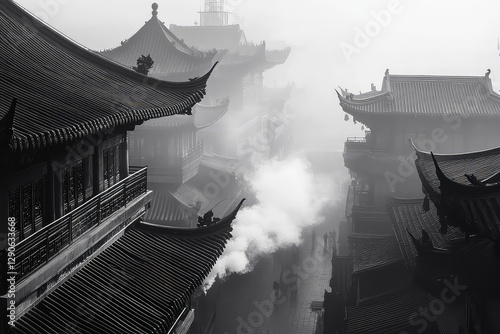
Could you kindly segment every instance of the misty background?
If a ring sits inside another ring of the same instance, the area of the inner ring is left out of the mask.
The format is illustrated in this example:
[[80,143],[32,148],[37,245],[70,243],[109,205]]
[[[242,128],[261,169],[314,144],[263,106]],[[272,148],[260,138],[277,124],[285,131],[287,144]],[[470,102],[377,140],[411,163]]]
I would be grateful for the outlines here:
[[[361,135],[360,124],[345,122],[334,89],[341,86],[351,92],[368,91],[372,82],[379,90],[386,67],[393,74],[483,75],[488,67],[492,70],[491,77],[496,90],[500,89],[500,63],[498,46],[500,2],[493,0],[468,1],[462,0],[356,0],[319,0],[301,1],[279,0],[226,0],[226,10],[231,11],[230,22],[241,24],[249,41],[259,42],[266,40],[269,49],[290,45],[293,51],[286,63],[264,73],[266,86],[282,86],[294,81],[298,87],[305,87],[301,94],[290,101],[299,109],[295,140],[296,147],[313,150],[322,149],[341,151],[346,137]],[[20,4],[69,37],[91,49],[98,50],[115,47],[136,32],[151,16],[151,1],[137,0],[15,0]],[[157,1],[159,5],[158,18],[167,24],[191,25],[198,20],[201,0]],[[341,49],[342,43],[353,45],[359,30],[363,31],[380,11],[387,10],[389,5],[398,9],[378,33],[375,29],[366,46],[348,61]]]

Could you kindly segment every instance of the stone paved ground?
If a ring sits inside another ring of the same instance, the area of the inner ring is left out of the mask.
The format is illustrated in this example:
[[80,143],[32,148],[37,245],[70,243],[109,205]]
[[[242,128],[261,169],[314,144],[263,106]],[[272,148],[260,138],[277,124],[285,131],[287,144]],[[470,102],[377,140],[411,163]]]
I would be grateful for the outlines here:
[[[283,309],[269,317],[259,333],[280,334],[323,334],[321,326],[318,326],[318,322],[322,316],[322,312],[310,309],[313,301],[323,301],[324,290],[329,287],[329,282],[331,275],[331,251],[329,250],[325,253],[323,247],[323,240],[316,240],[314,251],[312,252],[312,243],[311,239],[306,237],[306,241],[300,250],[300,258],[299,262],[307,271],[307,277],[305,274],[298,288],[296,301],[291,300],[284,305]],[[316,265],[309,267],[307,259],[312,258],[316,260],[311,263]],[[324,231],[318,227],[316,230],[317,235],[322,235]]]
[[273,286],[273,281],[283,281],[282,267],[279,258],[271,256],[262,260],[253,271],[244,275],[235,275],[227,279],[213,298],[217,298],[217,319],[214,334],[323,334],[322,326],[318,326],[318,322],[322,324],[322,312],[311,310],[311,302],[323,300],[324,290],[328,288],[331,275],[331,248],[325,253],[323,247],[323,235],[328,226],[315,227],[317,237],[313,253],[312,239],[308,230],[304,243],[299,249],[299,256],[295,261],[300,269],[300,274],[289,276],[301,278],[296,294],[284,291],[276,298],[270,297],[274,293]]

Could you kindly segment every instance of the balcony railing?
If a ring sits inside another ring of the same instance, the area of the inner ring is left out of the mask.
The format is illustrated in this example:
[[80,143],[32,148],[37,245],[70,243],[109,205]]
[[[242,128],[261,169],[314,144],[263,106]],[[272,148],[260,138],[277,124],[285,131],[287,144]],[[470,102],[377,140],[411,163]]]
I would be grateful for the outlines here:
[[352,210],[354,206],[360,206],[362,207],[371,205],[371,201],[370,192],[367,187],[363,187],[359,185],[350,185],[348,189],[347,202],[346,200],[345,216],[350,218],[352,214]]
[[346,141],[348,143],[366,143],[366,138],[364,137],[348,137]]
[[59,254],[75,240],[96,226],[135,199],[147,192],[147,168],[130,167],[130,175],[106,190],[95,196],[84,204],[23,240],[16,247],[16,261],[15,266],[16,282],[20,282]]
[[348,137],[345,143],[344,154],[351,152],[364,152],[374,154],[389,154],[393,151],[389,147],[382,145],[376,145],[369,141],[367,141],[366,137]]

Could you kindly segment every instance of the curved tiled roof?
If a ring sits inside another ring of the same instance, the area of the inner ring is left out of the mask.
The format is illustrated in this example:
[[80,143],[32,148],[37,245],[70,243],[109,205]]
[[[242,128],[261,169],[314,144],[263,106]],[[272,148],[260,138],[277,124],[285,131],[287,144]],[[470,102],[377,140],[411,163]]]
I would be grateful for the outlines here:
[[[346,333],[353,334],[388,334],[415,333],[415,328],[414,323],[408,320],[420,309],[429,307],[429,304],[432,299],[425,294],[416,290],[409,290],[403,292],[391,295],[384,299],[368,305],[350,306],[346,307]],[[428,327],[425,333],[430,333],[437,334],[441,333],[438,329],[435,322],[427,322]]]
[[401,254],[395,238],[391,236],[378,237],[372,236],[361,237],[361,236],[354,235],[349,237],[349,242],[352,246],[353,269],[353,273],[357,273],[368,270],[392,264],[402,260]]
[[184,74],[182,79],[186,80],[191,76],[199,75],[207,70],[210,66],[215,54],[214,52],[206,53],[191,48],[169,30],[157,17],[155,10],[151,19],[146,22],[144,26],[131,37],[125,41],[118,47],[100,52],[101,55],[114,60],[130,68],[136,65],[137,59],[142,55],[150,55],[154,63],[149,75],[163,79],[173,79],[178,80],[180,73]]
[[153,119],[145,122],[143,126],[150,127],[166,127],[170,128],[183,127],[193,127],[199,130],[212,125],[225,115],[228,110],[229,100],[226,100],[219,104],[210,106],[201,104],[196,104],[193,108],[192,112],[193,116],[183,115],[173,115],[168,117]]
[[359,95],[337,93],[343,110],[355,116],[364,115],[393,115],[430,116],[459,115],[463,117],[475,117],[500,118],[500,95],[493,91],[489,73],[484,76],[430,76],[391,75],[386,73],[381,90]]
[[447,248],[450,240],[463,238],[464,234],[457,228],[450,228],[446,235],[439,232],[440,224],[435,205],[431,202],[429,212],[424,212],[423,207],[424,199],[399,199],[391,198],[388,203],[388,211],[397,241],[406,264],[411,270],[416,266],[415,258],[418,254],[409,234],[408,231],[417,238],[421,237],[423,228],[429,235],[434,247],[439,248]]
[[443,248],[452,254],[454,275],[468,285],[474,285],[476,289],[482,290],[489,294],[498,291],[498,281],[500,277],[500,272],[496,264],[498,251],[491,239],[475,236],[466,239],[458,227],[449,227],[446,234],[440,234],[439,229],[440,223],[436,207],[430,201],[430,210],[426,212],[422,211],[423,199],[391,199],[388,204],[389,212],[397,239],[407,266],[411,269],[415,268],[417,252],[407,230],[418,239],[422,236],[422,229],[426,230],[435,248]]
[[13,127],[14,133],[10,141],[11,150],[16,151],[39,148],[74,141],[91,134],[125,124],[136,123],[149,119],[188,112],[205,94],[206,85],[210,72],[196,80],[180,83],[175,83],[151,79],[108,60],[75,44],[35,19],[10,0],[1,0],[0,5],[0,60],[0,118],[4,117],[11,104],[13,98],[17,98]]
[[[474,234],[487,235],[500,228],[500,184],[499,180],[500,154],[500,147],[488,150],[461,154],[435,155],[417,150],[416,166],[425,191],[429,194],[429,198],[440,208],[440,219],[443,232],[450,226],[459,226],[463,229],[474,228],[470,232]],[[473,175],[478,182],[483,182],[483,185],[473,184],[473,181],[468,179],[464,174]]]
[[[233,198],[236,187],[234,180],[235,169],[237,166],[237,160],[230,159],[217,156],[203,156],[200,162],[201,167],[196,175],[185,183],[173,188],[158,184],[150,184],[149,189],[153,191],[153,197],[150,210],[145,213],[144,220],[149,223],[167,226],[185,226],[195,220],[197,214],[204,213],[216,207],[218,208],[213,212],[222,214],[220,203]],[[227,184],[220,183],[216,197],[213,193],[205,193],[207,185],[213,185],[216,180],[219,182],[227,181]],[[221,180],[214,179],[214,177],[221,178]]]
[[173,196],[171,191],[164,185],[160,186],[155,186],[154,184],[149,186],[149,189],[153,191],[153,195],[150,208],[145,214],[143,220],[155,224],[167,224],[170,226],[186,226],[186,222],[198,213],[196,207],[187,207],[180,202]]
[[[464,174],[472,174],[479,180],[485,180],[489,178],[493,178],[499,173],[500,163],[500,147],[490,149],[466,153],[456,154],[434,154],[434,158],[438,164],[441,171],[447,179],[459,185],[473,187]],[[419,175],[425,189],[431,196],[434,201],[440,194],[440,182],[434,161],[430,152],[425,152],[418,149],[414,145],[416,152],[417,158],[415,162]]]
[[170,228],[139,225],[131,229],[95,258],[85,265],[82,269],[15,322],[15,327],[11,328],[12,333],[29,333],[29,334],[78,331],[88,333],[169,333],[176,320],[183,311],[192,293],[200,286],[223,251],[226,243],[231,237],[231,223],[242,203],[233,212],[218,223],[204,228],[186,229]]

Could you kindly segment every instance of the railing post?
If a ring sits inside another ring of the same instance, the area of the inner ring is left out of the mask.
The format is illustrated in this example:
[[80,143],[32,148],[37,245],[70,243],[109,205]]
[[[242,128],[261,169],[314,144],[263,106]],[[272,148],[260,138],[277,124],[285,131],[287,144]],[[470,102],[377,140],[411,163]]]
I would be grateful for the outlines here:
[[126,179],[123,186],[123,192],[122,196],[124,204],[124,207],[127,207],[127,201],[128,203],[127,197],[128,193],[127,195],[127,184],[129,180],[127,179]]
[[48,231],[49,230],[45,231],[45,235],[46,251],[46,263],[50,262],[49,261],[49,238]]
[[73,239],[72,236],[72,227],[73,217],[74,213],[72,213],[69,215],[68,224],[69,232],[68,230],[69,242],[70,245]]
[[97,226],[99,226],[101,222],[101,194],[99,194],[97,198]]

